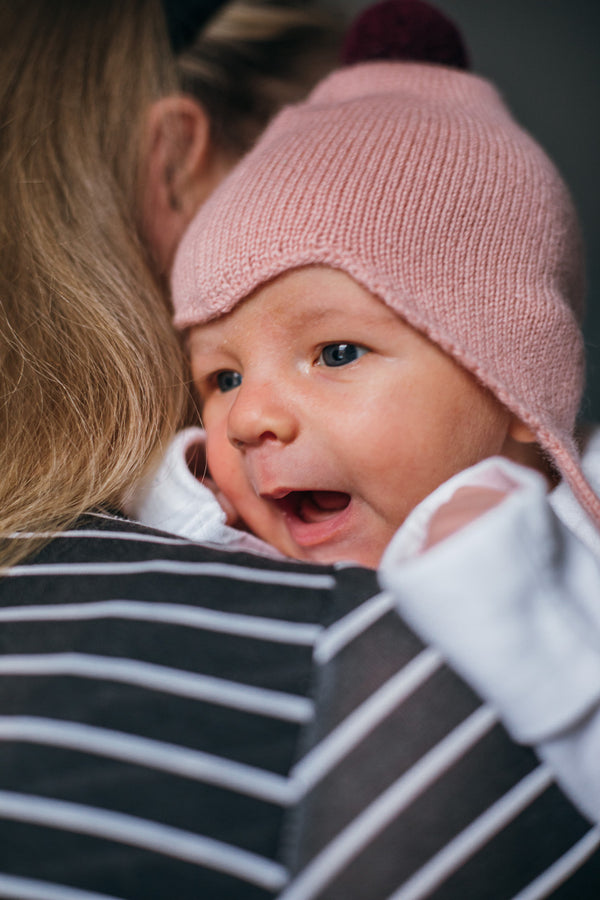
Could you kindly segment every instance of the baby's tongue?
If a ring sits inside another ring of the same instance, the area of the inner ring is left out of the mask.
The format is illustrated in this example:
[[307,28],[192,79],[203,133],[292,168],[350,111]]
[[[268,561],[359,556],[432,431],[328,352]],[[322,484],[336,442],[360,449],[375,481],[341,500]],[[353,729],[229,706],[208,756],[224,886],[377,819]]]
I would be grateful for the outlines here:
[[345,509],[348,504],[350,499],[348,494],[342,492],[332,491],[320,491],[303,492],[300,500],[299,515],[305,522],[318,521],[325,518],[333,513]]

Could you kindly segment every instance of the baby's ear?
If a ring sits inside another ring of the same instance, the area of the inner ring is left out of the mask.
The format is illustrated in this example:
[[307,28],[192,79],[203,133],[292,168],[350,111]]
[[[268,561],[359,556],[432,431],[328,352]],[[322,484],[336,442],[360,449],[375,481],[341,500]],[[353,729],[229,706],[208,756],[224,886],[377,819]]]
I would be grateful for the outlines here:
[[557,482],[556,473],[549,463],[547,456],[540,447],[535,433],[515,416],[512,415],[501,455],[511,460],[541,473],[547,480],[550,486],[554,486]]
[[508,432],[508,436],[518,443],[534,443],[537,441],[537,437],[532,430],[515,416],[512,416],[509,426]]

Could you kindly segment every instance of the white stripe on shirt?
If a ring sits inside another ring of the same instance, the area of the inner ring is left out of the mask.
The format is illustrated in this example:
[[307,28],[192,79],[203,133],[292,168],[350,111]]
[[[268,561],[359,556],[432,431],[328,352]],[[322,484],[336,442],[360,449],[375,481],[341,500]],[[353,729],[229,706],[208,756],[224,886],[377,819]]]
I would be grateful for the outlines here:
[[139,621],[163,622],[227,634],[247,637],[274,642],[305,646],[312,646],[323,629],[318,625],[222,611],[182,604],[115,599],[106,601],[9,607],[0,609],[0,622],[55,621],[73,621],[106,618],[115,618]]
[[292,587],[319,589],[333,589],[336,585],[335,579],[332,575],[275,571],[221,563],[152,559],[133,562],[68,563],[21,565],[9,569],[4,573],[4,577],[15,577],[99,576],[128,575],[154,573],[159,573],[196,576],[200,575],[232,579],[249,583],[269,584]]
[[315,648],[314,658],[317,663],[324,665],[347,645],[370,627],[396,605],[396,601],[391,593],[381,593],[372,597],[342,618],[337,621],[323,632]]
[[553,774],[548,767],[541,765],[523,779],[475,820],[408,880],[389,900],[422,900],[441,884],[529,805],[553,782]]
[[144,543],[152,543],[165,546],[185,546],[193,543],[188,538],[131,531],[109,531],[105,529],[77,529],[58,532],[15,532],[7,536],[11,539],[21,540],[40,539],[84,538],[119,540]]
[[17,654],[0,656],[0,675],[44,675],[59,676],[64,675],[121,682],[157,691],[194,699],[287,721],[300,723],[309,721],[313,715],[313,702],[304,697],[179,670],[160,665],[119,658],[66,652],[53,654]]
[[101,894],[71,887],[67,885],[52,883],[0,873],[0,898],[6,898],[6,900],[124,900],[113,895]]
[[0,817],[93,836],[138,847],[226,873],[267,889],[278,890],[287,882],[288,873],[281,865],[258,855],[211,838],[198,835],[173,827],[121,813],[60,800],[5,791],[0,791]]
[[311,900],[325,886],[390,823],[411,803],[459,759],[493,727],[497,720],[495,713],[486,706],[481,706],[425,755],[411,768],[369,805],[310,862],[282,895],[280,900]]
[[443,663],[443,659],[434,649],[428,648],[422,652],[372,694],[318,744],[299,761],[292,770],[293,781],[298,783],[299,792],[303,794],[311,789],[364,739],[373,729],[422,685]]
[[587,860],[600,845],[600,828],[596,827],[591,830],[551,866],[516,896],[512,900],[541,900],[550,896],[552,891],[557,888]]
[[174,774],[192,780],[218,786],[282,806],[288,806],[294,799],[289,780],[284,776],[249,765],[170,743],[94,726],[33,716],[0,716],[0,741],[18,741],[63,748],[98,756],[115,759]]

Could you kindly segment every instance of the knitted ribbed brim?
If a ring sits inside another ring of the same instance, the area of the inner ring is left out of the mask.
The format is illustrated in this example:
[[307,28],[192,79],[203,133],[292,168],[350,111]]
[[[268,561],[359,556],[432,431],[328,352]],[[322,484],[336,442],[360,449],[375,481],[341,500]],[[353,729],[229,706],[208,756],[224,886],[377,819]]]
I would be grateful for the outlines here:
[[579,324],[583,303],[583,267],[579,229],[571,199],[557,171],[540,147],[515,123],[495,89],[483,79],[441,66],[386,62],[359,65],[336,72],[319,85],[306,102],[282,111],[249,155],[201,209],[181,244],[173,269],[173,295],[176,327],[182,329],[225,314],[263,283],[290,269],[317,263],[343,269],[468,369],[531,429],[595,522],[600,525],[600,502],[582,476],[572,433],[583,387],[583,344]]

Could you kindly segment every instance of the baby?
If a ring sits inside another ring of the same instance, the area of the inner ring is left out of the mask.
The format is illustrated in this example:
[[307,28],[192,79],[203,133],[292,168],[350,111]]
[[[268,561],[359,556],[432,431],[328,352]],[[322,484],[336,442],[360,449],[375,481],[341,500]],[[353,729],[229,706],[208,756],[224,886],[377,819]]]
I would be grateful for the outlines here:
[[[570,198],[555,168],[535,142],[514,122],[494,88],[479,77],[439,65],[379,62],[341,69],[323,82],[306,102],[282,112],[253,150],[197,216],[182,243],[174,266],[173,289],[176,327],[186,330],[194,382],[201,400],[208,471],[233,522],[233,510],[244,528],[287,556],[318,562],[352,560],[375,568],[391,538],[416,506],[449,478],[489,457],[501,457],[539,469],[551,485],[564,478],[583,509],[587,528],[600,524],[600,502],[583,475],[573,433],[583,380],[583,344],[578,323],[582,310],[583,270],[577,221]],[[200,525],[200,533],[170,518],[179,505],[163,468],[157,491],[133,509],[147,521],[203,539],[231,540],[232,532],[207,531],[207,509],[183,460],[200,436],[194,431],[181,439],[169,462],[183,478],[182,501]],[[491,506],[517,484],[521,467],[505,469],[498,481],[497,470],[483,483]],[[160,510],[160,521],[148,513],[148,502]]]
[[[515,739],[531,745],[589,819],[600,823],[600,502],[589,481],[600,484],[600,431],[594,431],[581,459],[573,432],[584,378],[581,328],[583,267],[576,218],[566,189],[549,159],[512,119],[492,85],[475,76],[438,65],[379,62],[339,70],[322,83],[307,101],[280,114],[255,147],[197,215],[178,251],[172,282],[176,325],[185,331],[206,432],[192,428],[177,436],[152,483],[138,489],[128,510],[150,524],[197,539],[319,562],[350,560],[379,569],[384,610],[394,606],[417,633],[442,653],[493,708]],[[214,492],[200,482],[207,465]]]

